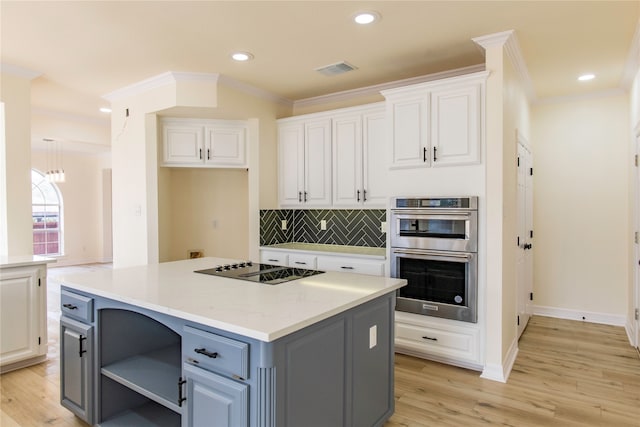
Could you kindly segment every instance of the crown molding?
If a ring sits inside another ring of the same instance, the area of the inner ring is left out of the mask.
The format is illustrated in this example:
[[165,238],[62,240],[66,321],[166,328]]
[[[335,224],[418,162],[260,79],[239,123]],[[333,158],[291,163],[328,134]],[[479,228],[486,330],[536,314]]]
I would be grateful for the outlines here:
[[514,29],[502,32],[478,37],[471,39],[485,50],[490,47],[498,47],[502,46],[521,81],[524,86],[524,91],[530,103],[536,101],[536,96],[531,77],[530,76]]
[[239,81],[225,75],[219,75],[219,82],[227,87],[243,92],[256,97],[288,107],[292,107],[294,103],[292,100],[277,95],[270,92],[248,84]]
[[640,67],[640,20],[636,26],[636,30],[632,39],[630,48],[623,72],[620,85],[623,89],[630,90],[634,79]]
[[103,99],[112,102],[122,99],[128,98],[148,91],[157,88],[180,81],[203,81],[217,83],[219,79],[219,74],[213,73],[200,73],[167,71],[161,74],[141,81],[116,90],[102,96]]
[[380,95],[380,91],[416,84],[468,74],[485,70],[484,64],[477,65],[439,72],[421,76],[400,80],[349,90],[298,100],[293,102],[294,107],[305,107],[324,104],[352,99],[356,97],[361,97],[373,95]]
[[17,77],[26,78],[24,79],[32,80],[42,75],[42,73],[38,72],[28,69],[9,64],[5,63],[0,63],[0,74],[8,74]]

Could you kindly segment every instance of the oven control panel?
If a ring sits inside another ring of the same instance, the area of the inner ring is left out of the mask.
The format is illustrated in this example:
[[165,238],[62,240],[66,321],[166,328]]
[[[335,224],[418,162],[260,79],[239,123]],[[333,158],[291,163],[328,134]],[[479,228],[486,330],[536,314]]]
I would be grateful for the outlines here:
[[477,197],[456,197],[454,198],[395,198],[393,202],[393,208],[433,208],[456,209],[477,209]]

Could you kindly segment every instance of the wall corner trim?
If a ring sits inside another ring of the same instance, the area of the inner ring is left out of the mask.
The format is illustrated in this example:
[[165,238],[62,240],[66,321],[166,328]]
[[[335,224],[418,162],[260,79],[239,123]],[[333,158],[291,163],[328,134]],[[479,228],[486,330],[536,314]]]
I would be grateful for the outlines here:
[[211,73],[203,73],[181,72],[169,71],[132,84],[104,95],[101,97],[111,102],[137,95],[162,86],[180,81],[207,81],[217,83],[219,79],[219,74]]
[[518,340],[514,337],[502,365],[494,364],[486,364],[480,377],[486,379],[499,382],[506,383],[511,372],[519,351],[517,344]]

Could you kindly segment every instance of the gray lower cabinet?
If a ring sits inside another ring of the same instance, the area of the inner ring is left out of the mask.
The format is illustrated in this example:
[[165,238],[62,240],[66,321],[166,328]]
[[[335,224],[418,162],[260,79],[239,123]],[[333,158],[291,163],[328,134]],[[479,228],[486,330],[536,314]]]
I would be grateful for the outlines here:
[[62,317],[60,323],[61,378],[60,385],[61,404],[72,411],[77,416],[92,425],[93,421],[93,348],[93,326],[76,321],[67,317]]
[[185,363],[183,370],[186,383],[186,400],[192,403],[187,405],[182,417],[182,427],[199,427],[203,426],[222,427],[248,427],[248,401],[249,389],[247,385],[191,365]]
[[395,298],[392,292],[270,342],[265,342],[140,307],[90,294],[77,295],[64,288],[63,315],[61,322],[61,403],[90,424],[105,427],[352,427],[381,427],[393,412],[393,326]]

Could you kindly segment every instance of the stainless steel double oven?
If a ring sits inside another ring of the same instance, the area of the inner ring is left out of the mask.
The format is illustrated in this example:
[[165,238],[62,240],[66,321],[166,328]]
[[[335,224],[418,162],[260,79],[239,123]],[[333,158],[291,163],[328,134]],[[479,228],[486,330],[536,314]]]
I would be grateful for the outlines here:
[[406,279],[409,283],[398,291],[396,310],[477,323],[478,275],[477,249],[478,245],[478,197],[450,197],[440,198],[418,197],[398,197],[392,199],[390,233],[391,257],[391,276]]

